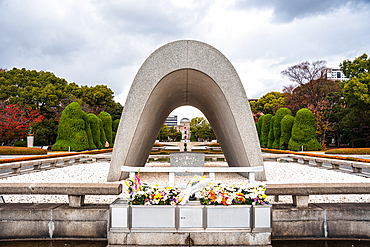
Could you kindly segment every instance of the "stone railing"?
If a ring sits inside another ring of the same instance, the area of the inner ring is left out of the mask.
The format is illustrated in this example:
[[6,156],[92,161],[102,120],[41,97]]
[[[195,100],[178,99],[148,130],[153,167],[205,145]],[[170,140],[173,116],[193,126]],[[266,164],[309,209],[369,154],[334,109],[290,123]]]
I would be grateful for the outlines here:
[[278,201],[279,195],[292,195],[293,201],[293,205],[297,207],[308,207],[309,195],[320,195],[343,194],[370,194],[370,183],[303,183],[301,184],[267,184],[266,189],[266,195],[271,196],[275,196],[275,201]]
[[32,194],[55,195],[68,195],[69,203],[69,207],[80,207],[84,205],[84,201],[85,195],[118,195],[122,193],[122,184],[114,183],[0,183],[0,195],[8,195],[23,194],[28,195]]
[[284,160],[290,162],[299,162],[300,159],[304,164],[308,164],[313,163],[318,167],[322,167],[324,163],[329,164],[333,167],[332,168],[336,170],[340,169],[340,166],[352,167],[353,173],[362,173],[363,168],[364,169],[370,169],[370,163],[351,161],[335,159],[327,158],[314,157],[308,156],[289,154],[264,154],[263,157],[264,157],[264,161],[279,161],[277,162]]
[[249,183],[255,183],[255,172],[261,172],[264,170],[264,166],[250,167],[137,167],[121,166],[121,172],[126,172],[130,173],[130,177],[134,177],[138,171],[143,172],[164,172],[169,173],[169,183],[171,186],[175,185],[175,173],[185,173],[190,172],[188,173],[199,172],[208,172],[211,180],[214,181],[215,179],[215,173],[222,172],[226,172],[249,173],[248,177]]
[[8,163],[0,164],[0,170],[4,171],[5,170],[11,170],[12,175],[13,174],[19,174],[22,168],[31,167],[33,167],[33,170],[41,170],[43,167],[43,165],[50,165],[47,167],[57,167],[58,162],[59,163],[63,163],[64,166],[72,164],[78,164],[78,162],[86,161],[90,161],[95,162],[100,159],[106,159],[110,160],[111,159],[111,155],[71,155],[71,156],[51,158],[24,161],[10,162]]

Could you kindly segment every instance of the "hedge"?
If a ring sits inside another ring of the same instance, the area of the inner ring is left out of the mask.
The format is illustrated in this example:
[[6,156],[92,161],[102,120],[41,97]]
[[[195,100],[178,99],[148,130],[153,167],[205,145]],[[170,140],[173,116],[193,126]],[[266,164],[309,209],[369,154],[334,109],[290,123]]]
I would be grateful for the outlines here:
[[220,147],[220,144],[218,143],[210,143],[212,144],[207,144],[208,147]]
[[[106,112],[102,111],[104,112],[100,112],[98,116],[102,121],[102,126],[104,130],[104,132],[106,139],[111,147],[113,146],[112,137],[112,119],[110,114]],[[105,147],[105,143],[106,142],[102,143]]]
[[87,113],[83,112],[85,123],[85,130],[87,134],[88,139],[89,149],[95,149],[97,148],[95,144],[94,143],[93,137],[92,134],[90,122],[91,122],[90,118],[89,118]]
[[76,155],[85,154],[98,154],[111,152],[114,150],[111,148],[109,149],[96,150],[77,152],[70,152],[66,153],[54,154],[39,156],[25,157],[9,159],[0,159],[0,164],[3,163],[17,162],[24,161],[34,160],[52,158],[63,157]]
[[101,119],[96,116],[95,114],[89,112],[88,117],[92,134],[92,138],[94,143],[97,148],[101,149],[104,147],[101,142],[100,137],[100,131]]
[[262,148],[261,150],[262,152],[278,154],[290,154],[306,156],[324,158],[333,159],[346,160],[360,162],[370,163],[370,159],[365,159],[350,157],[335,156],[329,155],[323,155],[319,154],[307,153],[298,152],[281,150],[271,149],[264,149]]
[[154,142],[153,147],[162,147],[165,145],[163,144],[159,143],[155,143]]
[[311,111],[305,108],[301,108],[297,113],[294,122],[292,130],[291,139],[289,140],[288,147],[290,150],[297,151],[301,150],[303,145],[303,149],[307,151],[316,151],[321,150],[321,146],[316,138],[315,121],[314,117]]
[[112,124],[112,131],[117,132],[120,120],[121,119],[117,119],[113,121]]
[[370,148],[346,148],[344,149],[336,149],[330,150],[325,152],[325,154],[342,154],[365,155],[370,155]]
[[105,134],[105,130],[104,130],[102,121],[99,117],[99,121],[100,137],[100,141],[103,147],[104,149],[105,147],[105,143],[106,145],[107,139]]
[[273,143],[272,147],[277,149],[280,148],[281,128],[281,122],[284,117],[284,116],[288,115],[292,116],[292,115],[291,111],[287,108],[281,108],[276,111],[274,125],[274,135],[275,139]]
[[[38,155],[47,154],[47,150],[42,149],[40,148],[36,148],[18,147],[4,146],[0,146],[0,155]],[[7,160],[9,160],[8,158]]]
[[281,122],[281,134],[279,148],[282,149],[286,149],[288,148],[288,144],[291,137],[292,128],[294,123],[294,117],[290,115],[285,115]]
[[271,116],[270,122],[268,138],[268,141],[267,148],[272,148],[274,140],[275,140],[274,135],[274,130],[273,125],[274,127],[275,116],[273,116],[272,118]]
[[265,116],[262,121],[262,125],[261,134],[260,143],[261,147],[262,147],[266,148],[268,145],[268,139],[270,128],[270,123],[272,117],[274,117],[270,114],[266,114],[268,115],[263,115]]
[[266,115],[261,115],[258,119],[257,123],[256,124],[257,129],[258,137],[261,143],[261,135],[263,120],[265,116]]
[[113,121],[112,124],[112,140],[114,144],[115,140],[119,124],[120,120],[118,119],[117,119]]
[[27,140],[22,140],[24,141],[16,141],[13,145],[13,146],[18,147],[27,147]]
[[56,142],[52,147],[52,151],[66,151],[70,149],[74,151],[80,151],[89,149],[88,137],[85,124],[84,113],[80,106],[77,102],[71,102],[63,111],[59,123],[58,132],[58,136]]

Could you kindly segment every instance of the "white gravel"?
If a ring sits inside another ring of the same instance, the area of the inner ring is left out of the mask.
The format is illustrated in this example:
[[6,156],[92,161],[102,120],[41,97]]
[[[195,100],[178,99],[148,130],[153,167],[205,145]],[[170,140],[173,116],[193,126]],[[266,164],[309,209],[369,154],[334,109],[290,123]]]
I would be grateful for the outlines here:
[[[264,162],[265,166],[267,178],[267,183],[331,183],[370,182],[370,178],[366,178],[356,175],[330,170],[323,168],[318,168],[296,163],[288,163]],[[98,163],[92,163],[82,164],[37,172],[0,179],[1,182],[16,183],[22,182],[27,183],[79,183],[101,183],[106,182],[109,167],[109,163]],[[43,195],[4,195],[5,202],[38,203],[42,203],[46,202],[53,203],[68,203],[68,195],[57,196]],[[310,203],[319,202],[370,202],[370,195],[327,195],[322,196],[310,196]],[[168,180],[168,173],[141,173],[141,179],[145,182],[155,184],[153,183],[165,184]],[[235,173],[216,173],[216,180],[228,183],[234,183],[244,181],[246,179]],[[85,196],[85,203],[111,203],[118,197],[116,196]],[[176,183],[185,185],[192,176],[186,176],[182,177],[176,176]],[[292,203],[291,196],[280,196],[279,203]],[[272,197],[268,197],[269,202],[275,203]],[[127,193],[123,192],[119,197],[125,197]],[[219,166],[225,166],[225,164],[216,164]],[[120,183],[125,184],[121,181]]]

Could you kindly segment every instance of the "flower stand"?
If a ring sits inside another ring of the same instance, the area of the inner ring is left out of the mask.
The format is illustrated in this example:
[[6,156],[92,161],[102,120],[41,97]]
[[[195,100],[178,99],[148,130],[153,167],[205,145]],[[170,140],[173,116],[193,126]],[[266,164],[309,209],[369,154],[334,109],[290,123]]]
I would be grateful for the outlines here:
[[127,200],[121,198],[117,198],[111,205],[110,203],[110,211],[109,209],[110,215],[110,230],[113,231],[125,232],[129,232],[130,224],[129,209],[129,205],[127,204]]
[[162,231],[160,232],[176,231],[175,216],[176,218],[176,206],[164,205],[130,205],[131,209],[131,231]]
[[252,206],[248,205],[235,205],[223,206],[219,205],[217,206],[205,206],[206,210],[206,217],[207,221],[206,228],[207,231],[220,230],[241,229],[244,231],[251,231],[251,210]]
[[204,218],[204,206],[199,203],[201,202],[197,201],[193,201],[189,202],[185,205],[178,206],[178,215],[177,219],[178,223],[178,232],[203,232],[204,230],[205,219]]
[[253,205],[252,209],[253,215],[252,219],[253,223],[252,227],[252,232],[271,232],[272,230],[272,205],[270,204],[266,204],[262,205]]

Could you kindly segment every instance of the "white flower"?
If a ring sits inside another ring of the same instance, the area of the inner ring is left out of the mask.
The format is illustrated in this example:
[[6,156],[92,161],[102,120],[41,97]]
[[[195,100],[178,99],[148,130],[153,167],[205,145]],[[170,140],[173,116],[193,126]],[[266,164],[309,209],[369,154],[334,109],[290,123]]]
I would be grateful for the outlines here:
[[223,198],[221,197],[223,196],[218,196],[216,200],[218,203],[221,203]]

